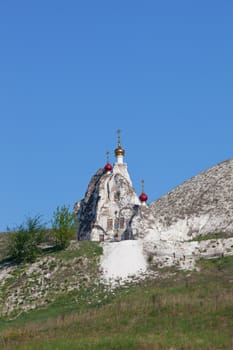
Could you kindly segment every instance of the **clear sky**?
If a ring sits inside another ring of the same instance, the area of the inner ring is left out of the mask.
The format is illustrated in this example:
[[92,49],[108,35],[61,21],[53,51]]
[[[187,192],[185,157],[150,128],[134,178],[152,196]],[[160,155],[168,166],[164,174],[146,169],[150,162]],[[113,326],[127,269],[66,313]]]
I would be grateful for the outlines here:
[[83,198],[90,178],[106,161],[105,154],[108,149],[111,153],[111,163],[115,162],[113,151],[116,145],[118,128],[122,129],[122,145],[126,151],[125,160],[136,191],[140,193],[140,180],[145,178],[145,188],[151,202],[189,178],[213,165],[233,156],[233,0],[132,0],[105,1],[13,0],[0,2],[0,153],[1,157],[0,206],[0,231],[19,224],[29,215],[41,214],[46,222],[50,220],[53,212],[58,205],[68,205],[72,208],[75,201]]

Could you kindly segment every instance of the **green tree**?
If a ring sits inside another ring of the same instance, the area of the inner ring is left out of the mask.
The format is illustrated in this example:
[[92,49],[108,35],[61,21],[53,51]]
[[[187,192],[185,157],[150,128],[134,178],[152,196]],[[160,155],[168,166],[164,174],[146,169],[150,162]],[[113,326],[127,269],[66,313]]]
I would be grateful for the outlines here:
[[41,251],[39,244],[44,240],[45,232],[45,226],[41,222],[41,217],[42,216],[38,215],[34,217],[27,217],[25,223],[22,224],[13,229],[9,237],[8,252],[9,257],[14,260],[18,263],[23,261],[26,262],[30,262],[34,261],[36,257]]
[[53,234],[56,240],[56,243],[58,247],[62,249],[67,247],[71,239],[74,238],[77,231],[77,219],[75,213],[69,211],[69,207],[66,207],[65,205],[61,207],[57,207],[56,211],[53,213],[52,228]]

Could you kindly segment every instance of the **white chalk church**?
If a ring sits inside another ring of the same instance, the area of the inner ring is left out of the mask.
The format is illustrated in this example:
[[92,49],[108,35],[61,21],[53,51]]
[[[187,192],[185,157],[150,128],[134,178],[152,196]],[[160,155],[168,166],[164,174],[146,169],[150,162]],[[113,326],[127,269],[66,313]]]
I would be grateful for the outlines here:
[[144,191],[144,182],[142,182],[142,192],[139,197],[134,189],[128,172],[127,165],[124,161],[125,151],[121,146],[120,131],[118,129],[118,142],[115,151],[116,163],[112,166],[109,162],[109,152],[107,155],[107,162],[105,166],[97,171],[90,181],[85,197],[82,201],[76,204],[76,208],[79,224],[78,240],[105,240],[109,241],[127,239],[133,239],[133,235],[130,228],[130,222],[137,213],[138,209],[141,205],[145,206],[148,198]]

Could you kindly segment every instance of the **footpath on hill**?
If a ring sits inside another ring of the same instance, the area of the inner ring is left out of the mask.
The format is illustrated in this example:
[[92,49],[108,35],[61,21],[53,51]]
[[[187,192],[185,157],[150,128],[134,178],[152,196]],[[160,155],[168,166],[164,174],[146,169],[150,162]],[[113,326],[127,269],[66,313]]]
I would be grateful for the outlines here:
[[103,248],[103,255],[101,259],[101,268],[103,273],[103,277],[106,282],[122,281],[135,277],[142,275],[146,272],[147,268],[147,263],[146,258],[143,252],[142,242],[138,240],[128,240],[112,243],[104,243]]

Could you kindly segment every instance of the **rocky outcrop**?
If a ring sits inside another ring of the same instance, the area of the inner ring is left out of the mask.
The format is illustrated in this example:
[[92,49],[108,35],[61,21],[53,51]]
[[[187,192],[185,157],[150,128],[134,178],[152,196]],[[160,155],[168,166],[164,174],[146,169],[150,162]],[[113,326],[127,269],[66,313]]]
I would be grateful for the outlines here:
[[131,225],[135,236],[143,240],[144,248],[152,263],[158,267],[171,266],[177,266],[181,268],[190,269],[194,268],[196,259],[202,258],[211,258],[229,255],[233,255],[233,158],[215,166],[192,178],[159,199],[153,202],[146,208],[141,207],[139,215],[135,216]]
[[99,246],[94,244],[91,249],[83,250],[80,253],[80,243],[73,241],[65,251],[49,253],[39,257],[34,263],[24,263],[17,265],[9,262],[0,265],[0,317],[6,316],[17,317],[23,312],[35,309],[39,307],[46,307],[51,303],[57,299],[75,291],[76,294],[81,290],[93,289],[99,280],[99,270],[98,266],[100,258],[98,252]]
[[143,238],[150,234],[156,238],[164,240],[189,240],[201,235],[205,235],[211,233],[224,233],[232,235],[233,231],[233,158],[215,166],[192,178],[159,199],[151,203],[147,211],[144,212],[143,221],[139,218],[135,218],[133,225],[133,230],[143,232]]
[[81,202],[78,213],[80,222],[79,239],[86,239],[97,240],[102,239],[110,241],[114,240],[135,239],[142,240],[145,253],[151,262],[158,267],[175,265],[184,268],[192,269],[195,265],[195,261],[201,257],[216,257],[226,255],[233,255],[233,158],[215,166],[190,179],[167,194],[149,205],[142,205],[132,187],[126,164],[115,164],[111,174],[101,170],[92,178],[85,197]]
[[100,184],[104,174],[104,169],[99,169],[95,175],[92,178],[90,182],[84,198],[81,202],[75,205],[75,210],[77,213],[79,224],[79,228],[78,237],[79,241],[84,239],[89,240],[91,239],[91,232],[93,227],[96,220],[98,202],[100,198],[99,190]]

